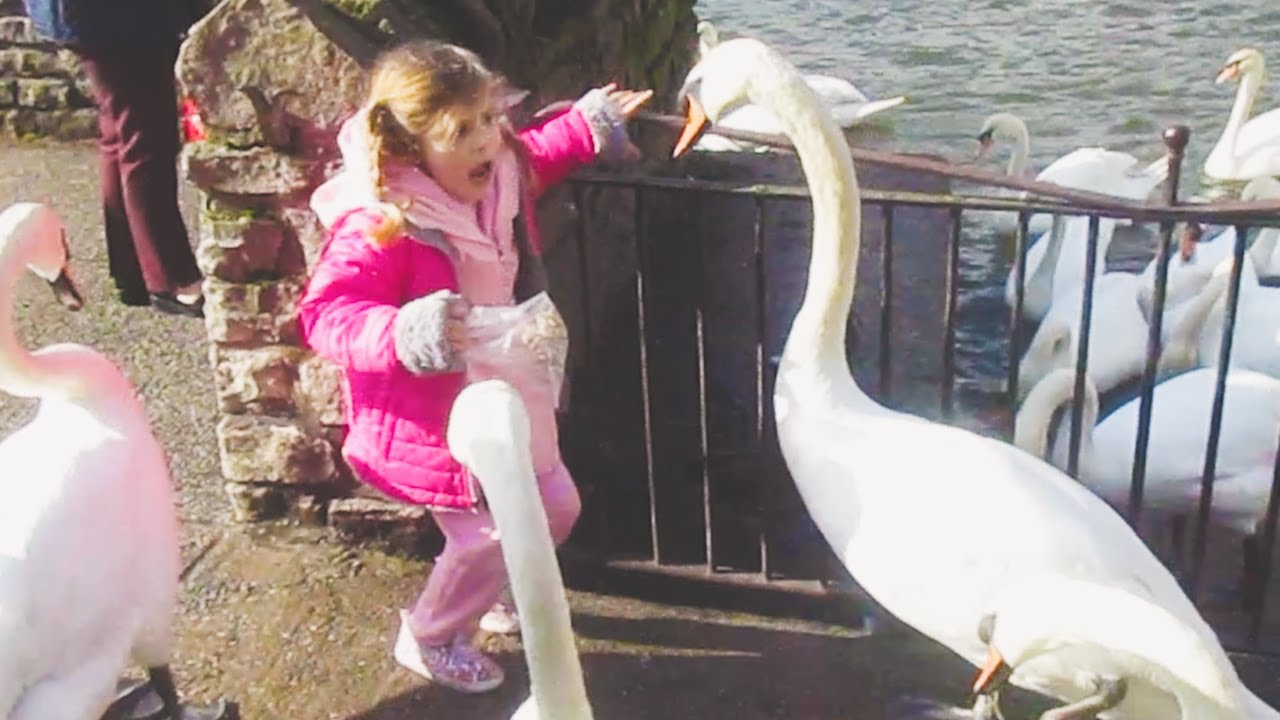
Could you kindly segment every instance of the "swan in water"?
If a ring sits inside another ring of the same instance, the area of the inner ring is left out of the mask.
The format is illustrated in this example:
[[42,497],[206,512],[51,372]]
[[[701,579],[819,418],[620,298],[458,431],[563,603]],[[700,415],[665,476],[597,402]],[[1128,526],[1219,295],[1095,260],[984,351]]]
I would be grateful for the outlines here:
[[[1252,538],[1265,512],[1280,439],[1280,380],[1253,371],[1232,369],[1227,375],[1213,494],[1212,515],[1215,523]],[[1165,519],[1197,512],[1208,443],[1212,408],[1216,392],[1217,368],[1199,368],[1162,381],[1154,387],[1144,491],[1144,511]],[[1140,397],[1129,401],[1098,424],[1098,392],[1086,377],[1078,472],[1083,483],[1119,510],[1128,506],[1140,412]],[[1061,421],[1049,450],[1054,413],[1071,405],[1075,381],[1075,369],[1055,370],[1035,386],[1020,409],[1015,426],[1015,445],[1039,457],[1050,458],[1057,467],[1067,469],[1070,422]],[[1256,545],[1246,541],[1244,577],[1246,587],[1260,569]]]
[[[1242,684],[1221,645],[1169,572],[1108,504],[1058,469],[1007,443],[884,408],[859,389],[846,362],[845,332],[855,287],[862,207],[856,174],[844,138],[820,101],[780,54],[754,39],[734,39],[717,46],[691,70],[681,91],[689,117],[673,154],[682,154],[707,125],[743,101],[764,105],[777,115],[795,146],[808,183],[813,209],[812,253],[804,297],[785,344],[774,391],[777,431],[782,453],[809,514],[854,579],[886,610],[975,665],[988,668],[989,650],[978,632],[1006,587],[1041,576],[1137,597],[1162,611],[1159,618],[1134,615],[1099,648],[1080,644],[1073,636],[1055,636],[1037,657],[1016,660],[1011,682],[1069,702],[1099,696],[1098,683],[1111,680],[1112,656],[1122,656],[1129,647],[1161,642],[1151,633],[1177,627],[1204,663],[1190,670],[1157,654],[1117,679],[1126,685],[1122,698],[1107,703],[1115,717],[1148,718],[1168,709],[1172,692],[1187,712],[1204,718],[1280,717]],[[1159,680],[1168,672],[1205,693],[1195,697]],[[1039,605],[1018,610],[1034,614],[1045,609]],[[1087,624],[1098,612],[1073,620]]]
[[503,380],[487,380],[467,385],[454,402],[447,431],[447,441],[452,453],[480,483],[502,541],[501,546],[517,610],[532,687],[531,696],[518,708],[511,720],[537,720],[544,717],[559,720],[591,720],[592,716],[571,627],[570,612],[530,454],[529,419],[519,393]]
[[[1163,370],[1174,372],[1195,367],[1210,367],[1217,364],[1225,326],[1230,274],[1234,264],[1234,257],[1220,263],[1208,279],[1184,274],[1168,286],[1166,315],[1162,325],[1163,348],[1160,363]],[[1262,286],[1256,273],[1254,257],[1271,257],[1278,234],[1273,234],[1259,238],[1244,256],[1229,366],[1259,371],[1280,379],[1280,288]],[[1144,288],[1139,292],[1139,303],[1145,316],[1151,318],[1154,292]]]
[[[1099,147],[1082,147],[1056,159],[1033,178],[1037,181],[1051,183],[1064,187],[1100,193],[1131,200],[1145,200],[1167,178],[1168,164],[1164,157],[1144,166],[1132,155]],[[1006,170],[1007,176],[1030,180],[1027,165],[1030,154],[1030,134],[1025,122],[1015,114],[1002,112],[986,117],[978,135],[979,151],[973,162],[981,162],[993,152],[999,139],[1010,141],[1012,148]],[[1017,228],[1017,213],[994,211],[980,211],[969,215],[981,218],[1002,234],[1013,234]],[[1028,236],[1043,235],[1050,227],[1050,216],[1037,212],[1028,219]],[[1108,236],[1101,243],[1108,243],[1117,220],[1103,217],[1101,232]],[[1021,199],[1029,197],[1027,192],[1000,188],[1000,194]]]
[[[1145,367],[1148,324],[1138,303],[1139,279],[1134,273],[1106,272],[1095,279],[1086,374],[1101,392],[1112,390],[1131,378],[1140,376]],[[1085,285],[1081,283],[1056,299],[1038,327],[1019,364],[1019,400],[1026,396],[1030,389],[1053,371],[1062,368],[1075,368],[1077,360]]]
[[[1205,282],[1219,264],[1233,256],[1236,237],[1235,225],[1228,226],[1208,239],[1203,239],[1203,230],[1197,223],[1184,224],[1179,234],[1178,252],[1171,253],[1167,274],[1169,287],[1181,284],[1183,275]],[[1276,245],[1280,234],[1280,228],[1260,227],[1250,251],[1259,277],[1280,275],[1280,248]],[[1251,179],[1242,190],[1240,199],[1245,202],[1266,199],[1280,199],[1280,182],[1268,176]],[[1158,257],[1153,257],[1142,271],[1141,276],[1145,292],[1153,293]]]
[[1202,173],[1209,178],[1221,181],[1244,181],[1255,177],[1280,175],[1280,107],[1250,118],[1256,97],[1263,80],[1265,65],[1262,53],[1254,48],[1244,48],[1230,55],[1214,81],[1217,85],[1234,79],[1239,81],[1239,87],[1226,124],[1216,144],[1204,161]]
[[48,206],[20,202],[0,213],[0,391],[41,401],[33,419],[0,442],[0,583],[0,716],[9,720],[98,720],[116,698],[117,678],[131,660],[149,668],[150,684],[164,703],[164,719],[225,717],[226,707],[204,710],[181,707],[169,668],[180,568],[177,521],[167,460],[128,379],[107,357],[85,346],[59,343],[30,353],[20,343],[11,324],[15,285],[25,267],[51,283],[65,305],[78,309],[81,299],[65,271],[68,255],[62,223]]
[[[817,74],[805,74],[803,79],[827,106],[841,127],[850,128],[862,123],[871,116],[904,103],[906,98],[902,96],[874,101],[870,99],[852,83],[842,78]],[[776,118],[768,109],[748,104],[740,107],[729,113],[718,123],[721,127],[752,132],[779,135],[784,131]],[[700,55],[705,55],[720,42],[718,30],[710,21],[702,20],[696,24]],[[741,151],[744,144],[708,132],[698,143],[698,149],[712,151]],[[763,146],[759,150],[770,150]]]

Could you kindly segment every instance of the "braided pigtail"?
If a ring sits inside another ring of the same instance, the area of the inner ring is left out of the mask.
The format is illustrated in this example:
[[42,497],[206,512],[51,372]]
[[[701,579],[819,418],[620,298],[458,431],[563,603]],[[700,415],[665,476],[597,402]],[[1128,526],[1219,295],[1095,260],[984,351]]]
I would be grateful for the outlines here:
[[389,155],[394,155],[396,142],[392,141],[395,131],[395,120],[387,106],[380,102],[373,105],[368,112],[368,132],[370,140],[371,171],[371,179],[375,197],[380,201],[378,207],[383,219],[371,232],[373,242],[381,247],[390,243],[401,235],[404,227],[404,217],[403,210],[393,203],[384,201],[384,164]]

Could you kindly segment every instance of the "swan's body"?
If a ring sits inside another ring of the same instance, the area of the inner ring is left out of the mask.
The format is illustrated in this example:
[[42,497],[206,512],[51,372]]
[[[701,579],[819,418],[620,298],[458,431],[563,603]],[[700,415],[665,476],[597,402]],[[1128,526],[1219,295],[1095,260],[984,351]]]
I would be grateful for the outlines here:
[[1227,122],[1218,141],[1204,162],[1203,171],[1207,177],[1222,181],[1241,181],[1263,176],[1280,175],[1280,107],[1250,118],[1255,100],[1263,79],[1265,66],[1262,54],[1254,48],[1244,48],[1230,56],[1214,82],[1220,83],[1233,79],[1239,79],[1239,87]]
[[[846,128],[857,126],[873,115],[901,104],[907,99],[903,96],[873,101],[852,83],[842,78],[817,74],[805,74],[804,80],[830,110],[839,126]],[[767,109],[754,105],[745,105],[728,114],[717,123],[722,127],[764,134],[781,135],[783,128],[774,114]],[[720,42],[718,32],[712,22],[703,20],[697,24],[700,54],[704,55]],[[742,144],[721,136],[708,134],[698,144],[699,149],[714,151],[740,151],[744,149]],[[759,150],[769,150],[762,145]]]
[[28,263],[41,275],[57,274],[65,260],[60,224],[46,207],[23,205],[8,209],[0,221],[0,367],[0,388],[10,394],[41,399],[36,417],[0,443],[0,467],[6,468],[0,484],[0,717],[87,720],[101,716],[115,696],[117,678],[131,659],[149,667],[165,665],[171,652],[171,626],[177,595],[179,556],[175,510],[166,458],[127,379],[103,354],[79,345],[54,345],[30,354],[19,345],[10,323],[14,282]]
[[169,670],[180,569],[177,516],[167,460],[129,380],[106,356],[82,345],[59,344],[30,353],[19,343],[12,326],[13,287],[25,266],[52,283],[65,303],[78,308],[80,299],[63,270],[67,257],[61,224],[50,208],[23,202],[0,213],[0,391],[41,401],[33,420],[0,442],[0,602],[0,717],[10,720],[98,720],[117,697],[117,678],[131,662],[146,667],[168,718],[223,718],[227,707],[182,708]]
[[[1086,373],[1101,392],[1106,392],[1141,374],[1145,366],[1146,344],[1148,324],[1138,303],[1139,277],[1131,273],[1108,272],[1095,279]],[[1040,380],[1058,368],[1075,368],[1080,340],[1081,317],[1085,286],[1081,283],[1067,293],[1058,297],[1038,327],[1019,364],[1019,387],[1024,396]]]
[[[810,89],[779,54],[758,42],[739,38],[717,47],[690,71],[683,92],[689,99],[690,125],[676,152],[688,146],[703,107],[713,121],[737,102],[748,101],[771,108],[781,120],[796,148],[809,185],[814,212],[812,256],[805,295],[786,342],[777,377],[774,399],[779,442],[786,464],[815,523],[856,581],[886,610],[977,666],[988,656],[977,630],[1003,589],[1041,574],[1132,593],[1165,610],[1210,660],[1208,671],[1220,688],[1216,717],[1240,717],[1260,703],[1241,683],[1213,633],[1167,571],[1117,514],[1096,496],[1057,469],[1008,444],[884,408],[863,393],[852,378],[845,356],[845,328],[854,292],[861,219],[857,180],[843,136]],[[1013,682],[1070,701],[1093,689],[1081,687],[1095,672],[1095,654],[1078,652],[1066,637],[1064,646],[1015,668]],[[1150,717],[1150,705],[1126,700],[1114,713],[1124,717]],[[1140,616],[1127,627],[1135,640],[1144,632]]]
[[[1100,193],[1131,200],[1145,200],[1167,176],[1168,164],[1162,159],[1145,166],[1132,155],[1099,147],[1081,147],[1056,159],[1037,174],[1035,180],[1071,188]],[[1012,149],[1006,172],[1008,176],[1026,179],[1030,147],[1029,130],[1022,119],[1012,113],[996,113],[985,120],[978,137],[981,144],[979,160],[991,152],[997,138],[1010,140]],[[987,211],[977,215],[996,227],[999,233],[1014,233],[1017,227],[1017,214],[1009,212]],[[1034,214],[1028,220],[1028,236],[1043,235],[1050,227],[1050,215]],[[1107,236],[1099,243],[1108,243],[1117,221],[1104,218],[1101,230]],[[1022,199],[1028,196],[1025,191],[1006,191],[1008,195]]]
[[[1216,522],[1251,535],[1265,512],[1280,435],[1280,380],[1245,369],[1228,372],[1217,460],[1212,510]],[[1201,368],[1167,379],[1154,387],[1144,495],[1146,505],[1165,517],[1194,512],[1198,507],[1217,377],[1217,368]],[[1141,400],[1133,399],[1095,426],[1097,415],[1096,391],[1086,383],[1087,395],[1082,420],[1079,466],[1080,480],[1118,509],[1128,506]],[[1018,413],[1016,445],[1043,457],[1053,412],[1070,403],[1074,387],[1074,370],[1056,370],[1035,387]],[[1052,451],[1053,464],[1066,469],[1070,423],[1060,423]]]
[[558,720],[590,720],[593,716],[587,699],[579,658],[574,644],[569,609],[530,454],[530,432],[528,414],[518,392],[501,380],[487,380],[467,386],[453,403],[448,430],[448,443],[454,455],[479,480],[501,539],[501,546],[520,623],[532,688],[531,696],[514,714],[511,720],[536,720],[549,717]]

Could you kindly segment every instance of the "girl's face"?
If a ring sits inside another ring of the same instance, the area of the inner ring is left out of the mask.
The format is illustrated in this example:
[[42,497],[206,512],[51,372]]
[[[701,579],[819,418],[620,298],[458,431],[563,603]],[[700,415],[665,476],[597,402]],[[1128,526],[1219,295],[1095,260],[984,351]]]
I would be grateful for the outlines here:
[[447,192],[459,200],[470,203],[478,203],[487,193],[494,177],[494,162],[502,146],[498,112],[492,98],[487,97],[478,107],[459,110],[456,114],[458,124],[456,137],[451,147],[437,148],[429,138],[422,138],[420,146],[424,148],[423,162],[430,176]]

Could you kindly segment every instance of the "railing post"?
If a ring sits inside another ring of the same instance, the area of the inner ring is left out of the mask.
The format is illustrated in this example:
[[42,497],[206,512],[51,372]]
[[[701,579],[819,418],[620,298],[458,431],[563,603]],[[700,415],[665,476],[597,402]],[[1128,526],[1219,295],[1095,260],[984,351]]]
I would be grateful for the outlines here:
[[[1139,420],[1128,510],[1128,521],[1136,529],[1139,523],[1145,480],[1154,388],[1158,363],[1160,357],[1163,314],[1165,307],[1173,221],[1164,221],[1161,225],[1155,277],[1152,315],[1150,322],[1139,410]],[[1178,202],[1178,192],[1185,149],[1189,141],[1190,129],[1184,125],[1175,125],[1166,129],[1163,134],[1168,166],[1168,173],[1163,198],[1166,205],[1173,208]]]

